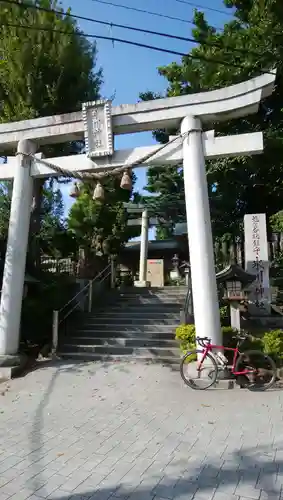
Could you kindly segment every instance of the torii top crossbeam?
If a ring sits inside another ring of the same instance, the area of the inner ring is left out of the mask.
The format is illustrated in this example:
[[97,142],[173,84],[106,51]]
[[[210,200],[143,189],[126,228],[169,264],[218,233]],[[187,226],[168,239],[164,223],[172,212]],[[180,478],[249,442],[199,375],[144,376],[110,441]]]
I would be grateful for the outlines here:
[[[142,102],[132,105],[121,105],[112,108],[111,113],[113,130],[114,134],[125,134],[153,130],[160,128],[178,128],[183,118],[189,115],[199,117],[202,122],[225,121],[257,112],[259,101],[272,93],[276,71],[256,77],[245,82],[217,90],[194,94]],[[0,152],[15,151],[19,140],[28,139],[36,141],[38,145],[68,142],[72,140],[83,140],[85,128],[81,111],[72,113],[10,123],[0,124]]]

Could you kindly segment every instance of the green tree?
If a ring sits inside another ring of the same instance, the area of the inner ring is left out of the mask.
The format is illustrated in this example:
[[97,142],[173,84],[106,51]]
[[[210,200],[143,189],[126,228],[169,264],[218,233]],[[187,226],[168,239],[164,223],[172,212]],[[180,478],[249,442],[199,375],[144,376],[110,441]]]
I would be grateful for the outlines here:
[[[0,98],[2,102],[1,121],[12,121],[75,111],[81,109],[81,103],[98,97],[102,75],[101,70],[94,71],[96,60],[96,44],[90,44],[78,27],[75,20],[71,16],[52,12],[44,12],[20,6],[3,4],[0,13],[1,51],[5,64],[1,64],[0,77]],[[60,11],[60,4],[55,0],[28,0],[30,4]],[[38,26],[51,31],[30,30],[29,26]],[[8,24],[21,25],[21,28],[6,26]]]
[[[30,4],[52,9],[61,10],[62,14],[51,12],[44,12],[29,8],[15,5],[1,4],[0,17],[0,55],[4,62],[0,67],[0,99],[1,103],[0,122],[7,122],[65,113],[80,110],[82,102],[98,99],[102,77],[102,69],[96,69],[96,45],[90,43],[79,29],[74,19],[70,16],[64,14],[57,0],[29,0]],[[39,178],[35,183],[35,202],[31,220],[31,238],[29,250],[30,258],[34,263],[38,263],[40,249],[38,245],[45,230],[40,229],[41,217],[43,205],[46,201],[47,185]],[[57,156],[79,151],[81,144],[74,143],[44,147],[40,150],[47,156]],[[43,27],[46,31],[28,29],[31,26]],[[21,24],[21,28],[12,26]]]
[[77,247],[76,243],[72,235],[67,232],[67,224],[64,215],[64,203],[61,190],[54,184],[53,180],[48,181],[44,187],[42,204],[41,209],[41,217],[40,230],[38,234],[40,248],[42,253],[44,253],[55,258],[61,258],[69,256],[76,253]]
[[[255,212],[266,212],[269,217],[282,209],[282,196],[283,192],[282,177],[283,121],[283,82],[282,78],[283,48],[282,40],[283,26],[283,12],[280,0],[225,0],[225,6],[235,9],[235,18],[226,24],[223,31],[219,31],[208,24],[203,13],[196,11],[194,19],[195,25],[192,36],[201,44],[191,50],[191,54],[197,58],[183,57],[181,64],[173,63],[165,67],[159,68],[159,73],[168,80],[167,96],[174,96],[216,89],[237,83],[253,76],[257,76],[262,71],[276,67],[278,72],[275,92],[261,103],[258,114],[224,123],[215,123],[209,124],[220,134],[235,134],[263,130],[265,150],[263,155],[250,157],[225,158],[207,162],[207,175],[214,234],[220,236],[225,233],[239,234],[244,214]],[[161,193],[155,200],[157,207],[162,206],[166,197],[173,200],[176,195],[176,186],[183,183],[182,169],[171,179],[171,167],[164,169],[150,168],[148,174],[148,191]],[[184,195],[180,188],[178,213],[175,220],[184,216]],[[169,131],[157,131],[156,137],[165,141]]]
[[[54,183],[54,179],[46,182],[43,189],[40,216],[40,231],[31,238],[37,242],[41,252],[56,257],[63,257],[76,252],[76,244],[73,238],[67,231],[66,222],[64,218],[64,206],[62,192]],[[5,252],[9,225],[9,215],[12,191],[12,182],[2,182],[0,185],[0,249],[1,257],[3,257]],[[32,271],[33,265],[28,255],[27,264],[28,269]]]
[[[128,217],[122,203],[129,202],[134,193],[120,188],[120,177],[111,177],[104,180],[103,183],[105,198],[103,202],[93,200],[93,194],[94,186],[93,182],[84,182],[81,187],[80,195],[71,208],[68,219],[68,230],[74,235],[79,246],[84,249],[86,261],[92,260],[96,260],[96,257],[102,258],[111,255],[118,255],[121,248],[129,239],[140,234],[140,227],[135,228],[127,225],[127,221]],[[135,177],[133,174],[133,186],[135,182]]]
[[9,222],[9,215],[11,195],[12,183],[10,182],[1,182],[0,185],[0,251],[2,256],[5,250],[7,236],[8,232]]

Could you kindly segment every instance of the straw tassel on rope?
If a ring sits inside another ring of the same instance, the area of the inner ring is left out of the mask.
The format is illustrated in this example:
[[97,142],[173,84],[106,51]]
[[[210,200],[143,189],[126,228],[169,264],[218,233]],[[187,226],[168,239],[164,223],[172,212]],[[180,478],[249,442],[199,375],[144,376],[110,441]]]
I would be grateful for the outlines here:
[[93,194],[93,200],[98,201],[104,201],[105,197],[105,194],[104,189],[101,183],[98,181],[95,187]]
[[75,199],[79,197],[80,193],[80,190],[77,182],[75,182],[69,194],[70,197],[75,198]]
[[130,169],[126,169],[123,173],[120,185],[121,188],[125,190],[131,191],[132,187],[132,178]]

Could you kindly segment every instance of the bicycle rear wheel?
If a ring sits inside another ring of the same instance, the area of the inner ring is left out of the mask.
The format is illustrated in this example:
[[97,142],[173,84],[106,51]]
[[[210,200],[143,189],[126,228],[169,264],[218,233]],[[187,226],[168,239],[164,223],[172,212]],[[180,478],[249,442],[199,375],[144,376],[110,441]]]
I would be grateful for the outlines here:
[[264,391],[272,387],[276,381],[277,377],[277,371],[275,363],[270,356],[260,351],[252,350],[241,353],[237,360],[235,368],[235,372],[240,372],[246,370],[253,370],[253,372],[245,374],[245,377],[247,382],[245,386],[251,391]]
[[199,370],[197,370],[198,363],[197,362],[197,357],[202,354],[202,350],[195,350],[186,353],[182,359],[180,366],[180,373],[182,378],[186,385],[190,387],[195,390],[205,390],[209,388],[214,385],[217,379],[218,371],[218,367],[216,361],[208,352],[204,361]]

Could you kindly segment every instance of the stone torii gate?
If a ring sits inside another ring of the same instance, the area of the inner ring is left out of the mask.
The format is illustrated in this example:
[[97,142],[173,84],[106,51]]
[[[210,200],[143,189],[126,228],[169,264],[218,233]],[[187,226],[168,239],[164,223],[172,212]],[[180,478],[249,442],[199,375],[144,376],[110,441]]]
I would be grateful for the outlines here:
[[[128,105],[123,105],[111,108],[110,102],[87,103],[83,105],[83,111],[62,115],[46,117],[0,125],[0,148],[2,152],[17,151],[17,157],[8,157],[8,162],[0,167],[0,180],[14,179],[9,230],[0,308],[0,356],[5,357],[16,354],[18,350],[22,297],[30,216],[33,193],[33,178],[38,177],[58,176],[58,172],[51,168],[53,164],[73,172],[98,172],[125,166],[138,164],[140,160],[154,154],[153,158],[146,160],[139,166],[172,164],[177,165],[183,162],[187,217],[195,323],[197,335],[210,337],[214,343],[220,344],[221,334],[208,194],[205,165],[205,158],[256,154],[263,152],[263,138],[261,132],[224,137],[216,137],[214,131],[202,132],[202,126],[209,123],[233,119],[257,112],[260,100],[272,93],[276,72],[265,74],[245,82],[219,90]],[[159,128],[180,128],[181,136],[168,143],[167,147],[154,146],[114,151],[113,134],[124,134],[158,129]],[[49,165],[43,163],[34,156],[39,146],[83,139],[86,143],[87,154],[48,159]]]

